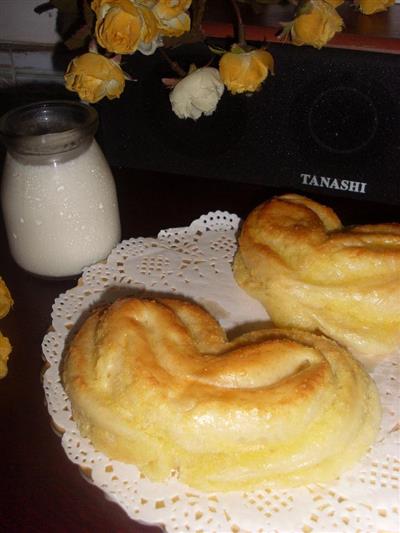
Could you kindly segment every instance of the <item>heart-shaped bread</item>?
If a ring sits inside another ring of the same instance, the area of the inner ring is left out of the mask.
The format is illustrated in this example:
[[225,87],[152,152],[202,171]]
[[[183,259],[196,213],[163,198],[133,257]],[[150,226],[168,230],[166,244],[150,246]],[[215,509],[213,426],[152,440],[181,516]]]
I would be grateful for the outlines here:
[[294,486],[310,482],[331,480],[363,455],[376,436],[380,418],[379,400],[374,383],[360,365],[341,347],[324,337],[293,330],[265,329],[246,334],[229,341],[215,319],[202,308],[186,301],[169,299],[155,300],[126,298],[93,312],[73,338],[64,361],[63,383],[72,405],[73,415],[82,433],[91,439],[95,447],[115,459],[134,464],[152,480],[164,480],[174,473],[185,483],[205,491],[251,489],[264,486]]
[[373,364],[400,346],[400,224],[386,224],[343,227],[339,219],[331,209],[299,195],[290,194],[268,200],[251,212],[243,224],[239,238],[239,246],[234,263],[234,275],[239,285],[264,305],[274,324],[279,327],[294,327],[312,331],[318,330],[341,343],[363,362]]

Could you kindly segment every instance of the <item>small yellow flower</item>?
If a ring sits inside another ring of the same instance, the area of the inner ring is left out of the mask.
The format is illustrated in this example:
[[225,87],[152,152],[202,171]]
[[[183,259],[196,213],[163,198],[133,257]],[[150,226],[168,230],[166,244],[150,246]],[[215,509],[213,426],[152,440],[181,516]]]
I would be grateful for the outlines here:
[[142,5],[136,4],[129,0],[94,0],[91,5],[96,14],[96,22],[95,31],[97,42],[104,48],[110,52],[118,54],[133,54],[143,42],[146,45],[156,40],[159,32],[156,18],[152,12],[148,7]]
[[395,0],[359,0],[359,7],[360,11],[364,14],[369,15],[387,10],[391,6],[395,3]]
[[142,32],[142,39],[143,43],[148,44],[152,42],[158,38],[159,32],[158,22],[156,18],[151,10],[145,7],[141,8],[141,14],[143,19]]
[[154,7],[153,11],[158,18],[163,19],[169,20],[178,16],[182,13],[188,10],[191,6],[192,0],[159,0]]
[[97,53],[89,52],[73,59],[70,63],[64,76],[66,88],[71,91],[76,92],[82,100],[91,103],[96,103],[104,97],[111,99],[118,98],[123,91],[125,86],[125,79],[123,71],[118,64]]
[[226,52],[221,58],[219,64],[219,69],[221,77],[225,85],[232,94],[251,92],[257,91],[270,72],[273,74],[274,62],[272,55],[263,49],[259,49],[248,52],[244,52],[238,45],[234,45],[230,52]]
[[326,0],[332,7],[336,8],[343,4],[344,2],[344,0]]
[[192,0],[159,0],[153,8],[152,11],[158,22],[158,26],[162,34],[163,35],[171,37],[177,37],[190,30],[191,21],[190,20],[190,16],[185,12],[189,9]]
[[321,48],[327,44],[333,37],[336,33],[341,31],[343,27],[343,21],[334,7],[324,0],[309,0],[306,11],[295,18],[290,31],[293,43],[297,45],[309,45],[317,48]]

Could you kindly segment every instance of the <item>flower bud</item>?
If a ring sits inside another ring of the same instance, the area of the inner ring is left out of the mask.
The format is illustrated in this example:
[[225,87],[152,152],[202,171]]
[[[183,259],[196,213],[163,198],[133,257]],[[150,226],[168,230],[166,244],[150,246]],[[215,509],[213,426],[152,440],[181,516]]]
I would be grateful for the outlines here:
[[118,64],[97,53],[89,52],[73,59],[69,64],[64,76],[66,87],[69,90],[77,93],[82,100],[91,103],[96,103],[104,97],[111,99],[118,98],[123,91],[125,86],[125,79],[123,71]]
[[207,116],[211,115],[215,110],[220,99],[224,91],[224,86],[217,69],[210,67],[204,67],[196,70],[178,82],[170,94],[170,101],[174,112],[178,117],[184,119],[189,118],[196,120],[203,114]]
[[245,52],[238,46],[233,45],[231,52],[226,53],[221,57],[219,65],[219,70],[223,81],[225,85],[232,94],[257,91],[263,82],[267,77],[270,71],[273,73],[274,63],[272,55],[263,49],[259,49],[248,52]]
[[171,37],[177,37],[190,30],[190,17],[186,12],[189,8],[191,4],[191,0],[159,0],[153,7],[152,11],[156,18],[157,19],[158,27],[163,35]]
[[321,48],[327,44],[333,37],[336,33],[341,31],[344,24],[342,19],[339,15],[334,7],[324,0],[311,0],[303,7],[303,12],[298,15],[293,22],[290,32],[293,43],[297,45],[309,45],[317,48]]
[[375,13],[384,11],[386,10],[395,3],[395,0],[359,0],[358,5],[359,3],[359,8],[362,13],[366,15],[370,15]]

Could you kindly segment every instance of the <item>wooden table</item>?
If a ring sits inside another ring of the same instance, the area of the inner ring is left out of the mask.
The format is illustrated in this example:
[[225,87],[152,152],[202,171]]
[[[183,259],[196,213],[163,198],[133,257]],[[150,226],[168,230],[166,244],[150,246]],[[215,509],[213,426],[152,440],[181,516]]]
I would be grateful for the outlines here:
[[[0,532],[66,532],[70,533],[133,532],[157,532],[159,528],[135,524],[117,505],[106,500],[100,490],[83,479],[77,466],[68,460],[61,445],[60,439],[51,428],[41,381],[41,343],[49,324],[53,301],[59,294],[74,286],[77,280],[49,281],[34,277],[16,266],[9,254],[4,225],[0,220],[0,274],[6,281],[14,299],[14,308],[6,318],[0,321],[0,328],[9,338],[13,346],[8,376],[0,382]],[[118,190],[122,223],[122,238],[145,236],[154,236],[163,228],[188,225],[192,220],[212,210],[226,210],[244,216],[259,203],[277,192],[262,186],[166,175],[133,170],[114,169]],[[329,196],[321,200],[336,209],[345,223],[400,221],[400,207],[358,202]]]

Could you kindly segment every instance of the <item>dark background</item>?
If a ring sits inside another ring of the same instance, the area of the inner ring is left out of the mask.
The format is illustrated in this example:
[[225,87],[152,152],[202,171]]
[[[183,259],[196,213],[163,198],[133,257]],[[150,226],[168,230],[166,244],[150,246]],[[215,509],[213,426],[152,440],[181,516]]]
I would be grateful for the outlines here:
[[[287,188],[302,192],[378,201],[389,204],[400,203],[400,65],[400,55],[331,48],[316,49],[271,43],[268,48],[275,59],[276,73],[268,77],[260,91],[250,96],[224,94],[214,114],[196,121],[179,119],[171,110],[168,93],[161,80],[162,76],[176,76],[159,53],[146,57],[138,54],[124,60],[122,67],[138,81],[127,81],[125,90],[119,99],[102,101],[95,105],[101,117],[97,138],[110,164],[117,167],[161,171],[180,175],[256,184]],[[46,84],[33,83],[0,90],[0,114],[17,105],[45,99],[78,99],[77,95],[66,90],[61,84],[51,83]],[[363,182],[367,182],[366,195],[302,185],[300,173]],[[183,46],[168,53],[186,70],[192,61],[198,66],[209,64],[217,66],[217,61],[205,44]],[[60,50],[57,66],[62,72],[72,55]],[[228,47],[229,40],[211,39],[210,44]],[[0,149],[0,159],[4,151],[3,145]]]

